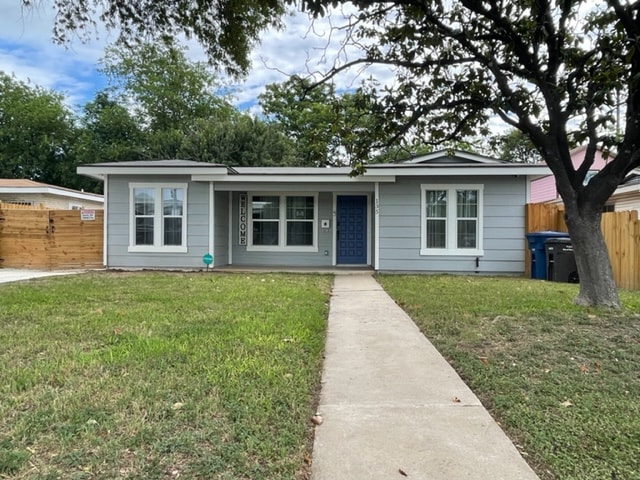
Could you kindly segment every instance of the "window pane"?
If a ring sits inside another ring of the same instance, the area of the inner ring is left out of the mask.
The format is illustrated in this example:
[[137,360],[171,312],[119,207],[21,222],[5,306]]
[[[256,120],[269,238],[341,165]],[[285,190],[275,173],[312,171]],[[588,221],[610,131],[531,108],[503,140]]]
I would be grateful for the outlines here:
[[183,201],[184,191],[183,189],[169,188],[162,188],[163,215],[168,216],[182,216],[183,212]]
[[154,215],[154,196],[155,190],[152,188],[134,188],[135,208],[135,215]]
[[254,196],[252,199],[252,218],[254,219],[270,220],[274,219],[275,220],[279,219],[279,196]]
[[296,220],[313,220],[314,216],[314,197],[310,196],[303,197],[287,197],[286,201],[287,203],[287,219]]
[[279,221],[253,221],[253,245],[279,245]]
[[478,203],[478,190],[457,190],[457,218],[477,218],[478,214],[477,201]]
[[429,190],[425,192],[426,194],[426,218],[446,218],[447,206],[447,190]]
[[476,248],[477,244],[477,221],[474,219],[470,220],[458,220],[457,225],[457,248],[463,248],[467,249],[472,248]]
[[153,229],[154,225],[154,221],[153,217],[139,217],[135,219],[136,228],[135,243],[137,245],[153,245],[154,237],[154,233]]
[[287,246],[313,246],[313,222],[307,221],[302,221],[300,222],[287,222]]
[[164,217],[164,245],[182,245],[182,218],[168,217]]
[[446,248],[446,220],[442,219],[428,219],[426,222],[426,248]]

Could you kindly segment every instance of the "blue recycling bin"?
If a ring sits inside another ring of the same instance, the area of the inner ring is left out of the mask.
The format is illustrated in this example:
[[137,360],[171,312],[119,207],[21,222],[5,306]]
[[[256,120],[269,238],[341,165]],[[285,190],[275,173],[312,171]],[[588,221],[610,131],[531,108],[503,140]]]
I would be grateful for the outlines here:
[[531,255],[531,278],[545,280],[547,279],[547,261],[546,256],[545,243],[548,239],[559,238],[569,238],[568,234],[564,232],[550,231],[540,231],[526,234]]

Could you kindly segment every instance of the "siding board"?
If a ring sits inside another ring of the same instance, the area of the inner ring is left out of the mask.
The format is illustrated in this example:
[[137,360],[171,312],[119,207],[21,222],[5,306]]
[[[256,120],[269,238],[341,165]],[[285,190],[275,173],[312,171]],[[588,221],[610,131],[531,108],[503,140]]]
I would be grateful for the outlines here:
[[483,241],[484,255],[478,258],[478,268],[475,256],[432,256],[420,255],[420,220],[421,184],[449,185],[456,184],[449,179],[443,178],[422,177],[424,178],[398,178],[395,184],[380,184],[380,245],[379,250],[380,270],[433,272],[522,274],[524,270],[524,210],[526,186],[526,178],[500,177],[459,178],[458,184],[484,184],[484,198]]
[[[201,183],[190,182],[188,176],[114,176],[110,176],[108,197],[110,201],[108,213],[109,218],[108,241],[109,245],[107,263],[109,268],[205,268],[202,257],[208,250],[209,228],[209,184],[205,182]],[[178,183],[187,183],[187,253],[139,252],[128,252],[129,242],[130,195],[129,188],[129,183],[155,183],[159,184]]]
[[[231,223],[233,247],[233,265],[244,266],[289,266],[312,267],[328,267],[332,265],[333,253],[333,234],[335,225],[333,213],[333,195],[328,192],[319,192],[318,199],[318,225],[321,219],[331,219],[331,228],[326,231],[320,228],[318,232],[318,252],[299,252],[281,251],[271,252],[247,251],[246,246],[240,246],[238,240],[239,234],[238,205],[240,192],[233,192],[232,222]],[[298,186],[298,189],[290,190],[299,192],[302,187]],[[309,193],[315,193],[315,190],[308,190]]]
[[[214,184],[214,266],[229,265],[229,247],[232,252],[232,264],[240,266],[294,266],[327,267],[333,265],[335,218],[333,208],[334,194],[367,193],[371,205],[373,184],[364,182],[339,184],[284,184],[268,183],[258,186],[254,184]],[[524,207],[526,192],[526,181],[524,177],[502,177],[456,178],[460,184],[484,184],[483,256],[479,257],[476,268],[476,256],[420,256],[421,208],[421,183],[451,185],[453,180],[442,177],[428,177],[414,178],[398,177],[396,183],[379,183],[379,270],[470,273],[522,273],[524,269]],[[191,182],[188,176],[121,177],[112,175],[109,182],[108,266],[114,268],[205,268],[201,257],[208,251],[210,238],[210,202],[208,182]],[[267,191],[287,193],[298,192],[318,193],[318,252],[254,252],[239,244],[238,204],[240,192]],[[187,253],[129,253],[129,182],[152,183],[188,183],[187,203]],[[331,228],[322,230],[319,225],[321,219],[331,220]],[[369,231],[374,232],[373,218],[371,214],[368,219]],[[232,194],[231,219],[229,219],[229,190]],[[373,260],[373,234],[368,249]]]

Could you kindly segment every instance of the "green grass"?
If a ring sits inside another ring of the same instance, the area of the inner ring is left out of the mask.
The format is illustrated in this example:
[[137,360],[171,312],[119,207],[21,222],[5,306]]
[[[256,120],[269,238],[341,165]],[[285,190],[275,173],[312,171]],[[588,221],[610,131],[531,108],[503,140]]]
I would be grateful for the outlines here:
[[161,273],[98,273],[0,285],[0,479],[301,479],[307,477],[312,431],[309,419],[314,410],[319,385],[331,276],[312,275]]
[[540,477],[545,480],[631,480],[640,478],[640,293],[620,292],[625,309],[619,312],[580,308],[571,304],[578,288],[573,285],[523,279],[440,276],[389,276],[377,277],[387,292],[406,310],[436,347],[452,364],[499,422]]

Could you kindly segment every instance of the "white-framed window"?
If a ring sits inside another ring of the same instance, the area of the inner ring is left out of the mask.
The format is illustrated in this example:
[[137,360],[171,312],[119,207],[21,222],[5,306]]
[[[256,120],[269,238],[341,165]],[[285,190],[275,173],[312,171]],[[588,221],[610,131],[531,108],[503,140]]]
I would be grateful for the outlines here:
[[454,185],[422,184],[421,189],[421,255],[483,255],[482,223],[483,215],[483,185]]
[[249,238],[247,250],[262,251],[317,251],[318,194],[299,193],[292,193],[284,195],[269,193],[250,193],[249,198]]
[[131,183],[129,186],[130,192],[130,241],[128,251],[133,252],[166,252],[183,253],[187,252],[187,227],[186,217],[187,203],[187,184],[167,184]]

